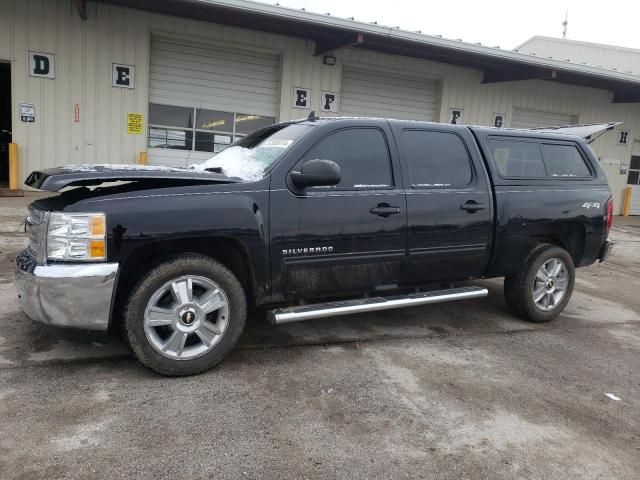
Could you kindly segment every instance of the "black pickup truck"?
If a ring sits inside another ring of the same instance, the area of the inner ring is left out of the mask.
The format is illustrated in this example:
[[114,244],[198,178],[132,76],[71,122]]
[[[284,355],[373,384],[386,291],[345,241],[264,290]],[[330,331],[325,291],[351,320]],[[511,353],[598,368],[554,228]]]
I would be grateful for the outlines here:
[[516,315],[537,323],[552,320],[567,306],[574,286],[575,268],[606,260],[613,245],[607,240],[612,218],[612,195],[596,157],[583,138],[559,133],[474,127],[378,119],[310,119],[277,124],[252,133],[202,165],[192,168],[116,166],[70,166],[31,173],[25,183],[33,188],[64,193],[32,203],[26,225],[31,243],[17,258],[16,283],[23,308],[33,320],[59,326],[123,333],[141,363],[165,375],[185,375],[204,371],[224,359],[242,334],[248,309],[259,308],[276,324],[301,320],[480,297],[489,293],[469,280],[503,276],[506,301]]

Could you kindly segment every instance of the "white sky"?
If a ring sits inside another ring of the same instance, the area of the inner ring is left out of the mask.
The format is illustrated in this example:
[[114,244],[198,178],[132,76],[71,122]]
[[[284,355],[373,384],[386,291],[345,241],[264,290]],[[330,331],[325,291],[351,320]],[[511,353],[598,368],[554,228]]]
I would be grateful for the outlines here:
[[[480,42],[484,45],[512,49],[534,35],[561,37],[563,20],[568,9],[569,21],[567,38],[571,39],[622,46],[640,49],[640,0],[595,1],[591,0],[513,0],[509,1],[497,0],[342,0],[276,0],[280,5],[295,8],[304,8],[309,11],[323,14],[328,12],[339,17],[353,17],[357,20],[366,22],[377,21],[379,25],[398,26],[406,30],[420,30],[424,33],[472,42]],[[259,0],[274,5],[275,1]]]

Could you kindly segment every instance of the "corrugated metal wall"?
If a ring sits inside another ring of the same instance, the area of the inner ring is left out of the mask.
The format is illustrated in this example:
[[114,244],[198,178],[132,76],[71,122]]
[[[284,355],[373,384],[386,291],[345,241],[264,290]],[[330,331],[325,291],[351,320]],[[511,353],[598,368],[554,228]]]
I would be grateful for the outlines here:
[[[119,89],[111,87],[111,62],[138,65],[136,83],[142,86],[147,84],[146,67],[148,47],[143,27],[140,33],[140,14],[125,9],[103,8],[97,9],[94,3],[87,4],[93,20],[82,23],[70,0],[1,0],[0,5],[0,60],[11,60],[13,108],[13,140],[19,144],[23,179],[30,170],[49,166],[81,162],[92,163],[123,162],[132,163],[134,152],[144,149],[145,139],[140,136],[127,135],[122,125],[126,112],[145,112],[147,108],[147,88]],[[28,76],[28,52],[30,51],[55,53],[56,78],[52,80]],[[31,124],[20,123],[19,106],[21,102],[34,103],[37,120]],[[74,123],[74,106],[79,105],[80,122]]]
[[610,69],[616,69],[621,72],[628,72],[640,75],[640,50],[587,43],[565,39],[542,37],[536,36],[521,45],[517,50],[522,53],[533,54],[544,58],[551,57],[558,60],[567,60],[579,64],[584,62],[588,65]]
[[[490,125],[496,113],[506,115],[505,127],[511,125],[514,109],[529,109],[561,115],[578,115],[580,122],[624,121],[623,128],[632,131],[629,146],[617,145],[617,132],[600,138],[593,147],[603,162],[616,196],[617,209],[621,204],[626,175],[619,174],[620,163],[630,163],[632,140],[640,140],[640,104],[611,104],[612,94],[607,91],[541,81],[520,81],[482,85],[481,71],[461,67],[355,49],[335,51],[337,66],[323,66],[322,56],[313,57],[313,42],[149,13],[92,2],[87,3],[89,20],[80,19],[71,0],[0,0],[0,60],[11,61],[12,67],[14,140],[19,144],[23,179],[32,169],[70,163],[134,163],[139,152],[146,149],[146,135],[126,134],[126,113],[143,113],[146,127],[148,100],[150,35],[170,36],[189,42],[213,42],[239,49],[257,49],[279,55],[281,59],[278,120],[306,117],[310,111],[293,108],[293,88],[300,87],[311,88],[311,109],[321,112],[321,91],[340,92],[343,66],[371,69],[412,77],[421,77],[438,85],[439,94],[435,108],[437,121],[447,122],[451,108],[463,110],[463,123]],[[29,50],[56,54],[56,80],[28,77],[27,56]],[[111,87],[111,63],[136,65],[136,88],[130,90]],[[33,125],[20,122],[18,105],[22,102],[34,103],[36,110],[36,121]],[[73,122],[75,102],[80,105],[80,123]]]

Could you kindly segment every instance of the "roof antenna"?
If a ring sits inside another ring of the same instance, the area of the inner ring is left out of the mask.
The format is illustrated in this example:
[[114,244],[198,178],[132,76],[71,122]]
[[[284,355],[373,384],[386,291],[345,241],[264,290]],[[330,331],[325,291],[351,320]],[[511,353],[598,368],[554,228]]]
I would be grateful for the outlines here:
[[314,110],[312,111],[311,111],[307,119],[309,121],[315,121],[319,119],[320,118],[316,116],[315,110]]
[[566,39],[568,24],[568,9],[565,14],[565,19],[562,23],[563,29],[563,39]]

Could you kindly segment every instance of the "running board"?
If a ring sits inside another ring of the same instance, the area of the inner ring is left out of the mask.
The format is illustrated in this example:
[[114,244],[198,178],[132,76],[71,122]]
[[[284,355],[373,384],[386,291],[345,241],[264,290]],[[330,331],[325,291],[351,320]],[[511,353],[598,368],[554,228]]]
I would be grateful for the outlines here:
[[488,289],[477,286],[470,286],[389,297],[375,297],[360,299],[284,308],[269,311],[268,317],[270,322],[274,324],[281,324],[321,318],[385,310],[468,299],[484,297],[488,295]]

